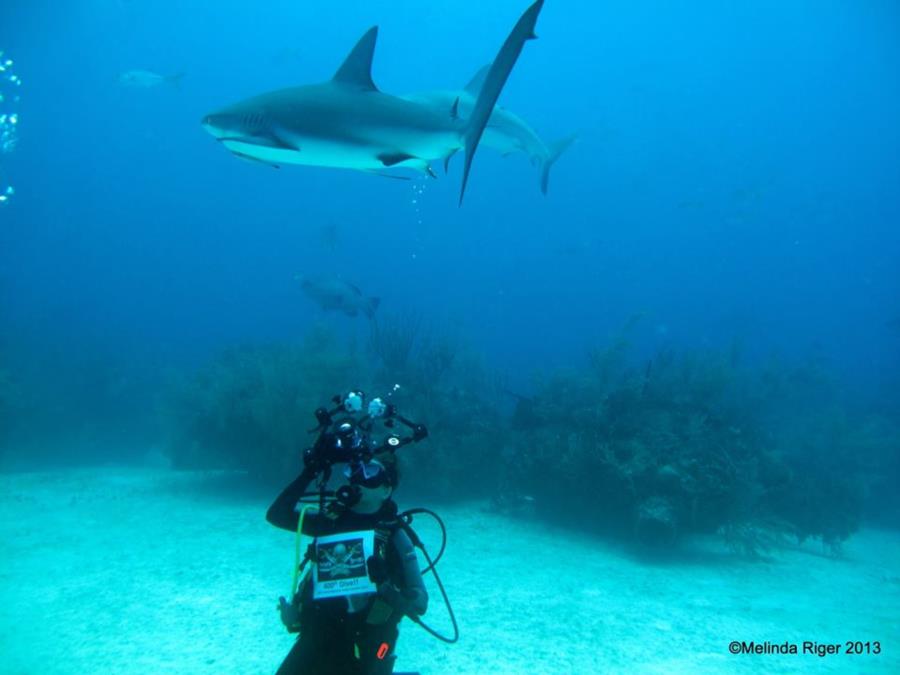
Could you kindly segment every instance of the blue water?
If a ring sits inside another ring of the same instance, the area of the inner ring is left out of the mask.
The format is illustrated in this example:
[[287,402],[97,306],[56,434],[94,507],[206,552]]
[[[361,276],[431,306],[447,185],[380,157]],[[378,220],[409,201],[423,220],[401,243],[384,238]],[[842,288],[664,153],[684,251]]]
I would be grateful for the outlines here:
[[[235,342],[293,338],[324,317],[298,290],[297,275],[334,272],[381,298],[384,311],[411,309],[458,324],[491,364],[526,384],[535,367],[579,364],[587,347],[603,340],[634,314],[643,314],[645,346],[726,347],[736,335],[751,355],[823,359],[862,391],[872,391],[898,375],[897,329],[886,325],[900,313],[900,123],[900,11],[893,2],[692,3],[690,7],[653,2],[547,3],[538,23],[540,39],[527,45],[500,100],[549,140],[577,132],[580,140],[556,163],[546,198],[538,190],[538,171],[521,155],[502,158],[488,147],[478,150],[465,205],[456,208],[462,162],[435,180],[394,181],[347,171],[299,167],[273,169],[236,160],[202,130],[200,116],[231,102],[278,87],[327,79],[365,28],[380,25],[373,79],[390,94],[461,86],[493,55],[525,3],[507,0],[489,3],[360,2],[164,3],[101,0],[61,3],[4,2],[0,42],[23,81],[18,147],[1,162],[17,194],[0,212],[1,345],[13,363],[67,363],[77,356],[115,357],[137,370],[190,362]],[[128,89],[117,84],[118,75],[133,68],[185,76],[181,88]],[[338,251],[324,250],[315,233],[330,221],[340,230]],[[342,333],[360,332],[360,322],[329,317]]]
[[[478,149],[463,207],[457,207],[463,160],[453,158],[448,174],[398,181],[351,171],[289,166],[277,170],[235,159],[200,126],[202,116],[256,93],[329,79],[364,30],[379,25],[373,80],[388,94],[459,88],[494,55],[528,1],[291,1],[4,0],[0,10],[0,270],[0,456],[6,592],[0,603],[0,633],[21,634],[0,650],[16,669],[147,671],[179,665],[187,671],[262,672],[277,666],[290,641],[270,611],[291,557],[286,533],[273,533],[261,516],[272,495],[209,500],[204,475],[159,469],[172,426],[188,440],[174,455],[192,454],[191,422],[240,429],[242,408],[200,416],[205,403],[244,399],[225,366],[192,381],[183,419],[166,419],[163,402],[180,380],[239,344],[296,343],[322,324],[364,355],[369,322],[325,311],[302,293],[300,278],[334,274],[381,299],[378,316],[414,316],[452,334],[515,394],[574,391],[577,377],[541,391],[534,374],[558,368],[585,369],[587,350],[608,346],[636,316],[630,357],[639,369],[664,347],[683,355],[741,349],[742,365],[758,375],[772,358],[811,369],[773,368],[781,398],[767,408],[765,373],[747,386],[740,412],[758,409],[792,432],[776,439],[770,426],[714,428],[707,437],[763,457],[786,448],[797,453],[792,479],[831,475],[839,485],[861,476],[877,495],[863,505],[829,498],[826,484],[811,510],[865,515],[847,529],[846,557],[833,561],[804,541],[758,564],[723,554],[648,561],[576,531],[542,527],[546,494],[566,500],[566,488],[521,495],[477,474],[463,487],[505,497],[509,512],[483,514],[482,503],[449,504],[447,575],[468,644],[446,649],[407,625],[402,669],[477,673],[484,662],[508,672],[589,671],[601,636],[607,668],[680,672],[754,672],[760,661],[725,661],[728,639],[885,640],[887,656],[864,665],[896,672],[896,532],[868,527],[897,521],[896,479],[900,450],[900,6],[894,0],[548,2],[499,100],[548,140],[579,136],[551,170],[549,195],[541,195],[538,170],[522,155]],[[532,410],[533,427],[516,428],[512,398],[480,417],[464,407],[490,398],[452,391],[433,407],[451,419],[411,454],[410,485],[445,488],[464,462],[486,459],[514,478],[534,439],[557,443],[545,457],[585,450],[564,424]],[[304,434],[307,411],[270,412],[275,441],[250,459],[265,461]],[[592,427],[603,406],[549,401],[584,438],[609,440]],[[663,433],[707,424],[700,407],[680,427],[670,399],[646,415]],[[125,87],[119,76],[135,69],[183,77],[179,86]],[[155,467],[54,472],[56,462],[87,464],[98,458]],[[500,420],[482,448],[471,439],[470,418],[482,426]],[[211,373],[223,379],[219,400],[196,383]],[[260,353],[254,367],[291,362],[284,352]],[[677,400],[677,380],[670,369],[657,388]],[[788,672],[799,662],[767,660],[767,670]],[[624,379],[616,400],[628,402],[636,378]],[[836,384],[841,404],[832,405],[822,372]],[[59,617],[60,634],[47,641],[47,617]],[[683,440],[660,432],[662,455]],[[687,385],[702,390],[716,361]],[[853,661],[831,659],[829,672],[844,672]],[[534,461],[527,476],[556,475]],[[50,471],[23,475],[6,471],[24,466]],[[815,522],[806,533],[829,543]],[[586,513],[577,527],[609,514]],[[781,400],[798,409],[771,414]]]

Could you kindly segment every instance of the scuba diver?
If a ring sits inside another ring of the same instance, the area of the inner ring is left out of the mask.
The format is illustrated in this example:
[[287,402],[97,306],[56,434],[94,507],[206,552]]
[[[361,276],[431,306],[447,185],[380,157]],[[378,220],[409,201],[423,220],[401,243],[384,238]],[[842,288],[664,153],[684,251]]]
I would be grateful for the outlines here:
[[[401,514],[391,497],[398,483],[395,451],[401,446],[426,438],[427,429],[398,415],[394,407],[374,398],[360,421],[351,416],[362,411],[363,393],[354,392],[333,398],[338,407],[330,411],[322,407],[316,411],[319,435],[314,445],[304,452],[304,470],[275,498],[265,517],[273,526],[298,532],[291,601],[280,598],[280,616],[288,631],[300,634],[276,673],[283,674],[354,675],[377,675],[393,673],[398,626],[404,615],[418,622],[429,606],[414,544],[428,555],[409,524],[411,516]],[[380,419],[391,430],[396,419],[413,431],[407,438],[392,431],[380,445],[373,437],[373,423]],[[348,482],[332,493],[325,489],[335,464],[347,464],[342,472]],[[314,537],[301,561],[300,534]],[[317,491],[306,492],[315,480]]]

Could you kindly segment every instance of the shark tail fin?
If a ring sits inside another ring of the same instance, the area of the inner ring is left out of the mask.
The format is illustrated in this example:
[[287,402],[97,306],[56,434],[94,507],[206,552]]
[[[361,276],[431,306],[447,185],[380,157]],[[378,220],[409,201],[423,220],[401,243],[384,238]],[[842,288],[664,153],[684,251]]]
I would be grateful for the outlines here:
[[541,190],[544,195],[548,193],[549,173],[556,160],[577,140],[578,136],[574,134],[554,142],[548,146],[549,154],[542,164],[541,171]]
[[375,312],[380,304],[380,297],[370,297],[363,306],[362,309],[367,318],[374,320],[375,316]]
[[464,135],[465,161],[459,204],[462,204],[472,161],[485,127],[492,113],[497,100],[526,42],[536,38],[534,30],[538,16],[542,8],[544,0],[536,0],[522,15],[504,42],[486,74],[471,115]]
[[176,88],[180,90],[182,81],[186,73],[180,72],[175,74],[167,76],[166,80]]

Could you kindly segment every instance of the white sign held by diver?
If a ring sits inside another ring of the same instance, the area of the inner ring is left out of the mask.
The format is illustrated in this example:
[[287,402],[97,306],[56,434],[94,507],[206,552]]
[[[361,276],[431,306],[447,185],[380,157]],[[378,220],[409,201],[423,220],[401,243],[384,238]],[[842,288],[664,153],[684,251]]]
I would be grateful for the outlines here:
[[376,592],[376,587],[369,579],[366,566],[366,559],[374,554],[374,531],[369,530],[343,533],[319,537],[316,542],[316,563],[314,571],[314,598],[319,599]]

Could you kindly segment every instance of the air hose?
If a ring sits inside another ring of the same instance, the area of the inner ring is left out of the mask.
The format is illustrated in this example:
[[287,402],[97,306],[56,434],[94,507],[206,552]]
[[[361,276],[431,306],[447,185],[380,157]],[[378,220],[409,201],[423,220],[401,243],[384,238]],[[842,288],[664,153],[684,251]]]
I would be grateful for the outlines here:
[[[301,562],[301,550],[302,530],[306,512],[315,506],[311,504],[305,504],[300,511],[295,540],[295,560],[293,568],[292,580],[289,598],[293,597],[297,590],[301,571],[305,566],[307,558],[304,558]],[[309,567],[304,571],[309,574]]]
[[[436,565],[442,556],[446,548],[447,538],[446,528],[441,518],[434,512],[424,508],[414,508],[397,515],[403,528],[412,541],[413,545],[420,549],[428,562],[428,566],[421,571],[422,576],[431,570],[445,603],[452,623],[454,634],[452,639],[442,635],[427,625],[419,617],[411,616],[409,618],[419,625],[430,634],[440,640],[451,644],[457,642],[459,638],[459,632],[458,625],[447,594],[440,578],[436,570]],[[411,527],[412,515],[422,513],[432,516],[437,521],[442,533],[442,541],[440,550],[436,558],[432,560],[421,540]]]

